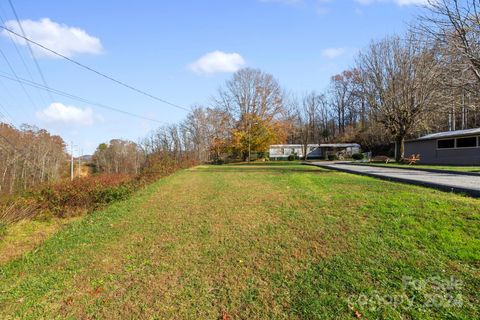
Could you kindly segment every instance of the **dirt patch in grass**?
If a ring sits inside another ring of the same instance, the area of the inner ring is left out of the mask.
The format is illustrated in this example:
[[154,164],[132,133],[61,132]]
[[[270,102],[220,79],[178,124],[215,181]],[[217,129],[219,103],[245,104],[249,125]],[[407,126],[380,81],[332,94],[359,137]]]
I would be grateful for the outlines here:
[[31,251],[64,226],[78,218],[59,219],[57,218],[53,218],[47,221],[29,220],[24,220],[12,225],[5,225],[1,235],[0,236],[0,265],[17,258],[27,252]]

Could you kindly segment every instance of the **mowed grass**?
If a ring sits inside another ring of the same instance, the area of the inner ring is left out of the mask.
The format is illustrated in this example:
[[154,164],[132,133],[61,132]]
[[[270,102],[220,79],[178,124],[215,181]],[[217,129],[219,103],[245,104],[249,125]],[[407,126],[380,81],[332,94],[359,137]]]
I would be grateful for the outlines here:
[[480,318],[480,201],[459,195],[325,170],[309,165],[247,165],[202,166],[181,171],[142,190],[129,200],[118,203],[70,224],[50,238],[36,250],[0,267],[0,318],[152,319],[356,319],[471,319]]

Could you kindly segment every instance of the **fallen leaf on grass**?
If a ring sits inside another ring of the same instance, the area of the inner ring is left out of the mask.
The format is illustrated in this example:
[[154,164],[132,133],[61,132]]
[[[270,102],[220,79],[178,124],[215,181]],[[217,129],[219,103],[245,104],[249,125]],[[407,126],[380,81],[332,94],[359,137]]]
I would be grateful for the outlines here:
[[349,306],[349,307],[354,314],[356,319],[362,319],[362,315],[359,311],[355,310],[352,306]]
[[224,311],[222,316],[222,320],[229,320],[230,318],[230,317],[227,312]]
[[92,292],[91,290],[90,295],[95,296],[101,293],[102,292],[102,288],[101,287],[96,287]]

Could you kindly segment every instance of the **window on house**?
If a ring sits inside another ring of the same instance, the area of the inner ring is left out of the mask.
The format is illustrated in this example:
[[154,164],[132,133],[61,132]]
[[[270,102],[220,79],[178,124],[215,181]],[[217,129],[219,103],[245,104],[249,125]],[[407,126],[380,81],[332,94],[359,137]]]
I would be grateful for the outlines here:
[[477,137],[468,137],[464,138],[458,138],[456,147],[459,148],[467,148],[476,147],[477,145]]
[[455,139],[447,139],[443,140],[438,140],[437,143],[438,149],[447,149],[454,148],[455,146]]

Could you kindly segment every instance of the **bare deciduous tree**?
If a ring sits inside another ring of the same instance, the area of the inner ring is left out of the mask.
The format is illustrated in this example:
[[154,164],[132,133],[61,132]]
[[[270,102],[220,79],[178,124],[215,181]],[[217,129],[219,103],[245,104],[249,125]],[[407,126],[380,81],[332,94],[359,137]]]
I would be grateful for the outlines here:
[[362,78],[363,94],[372,109],[373,115],[395,138],[396,146],[396,160],[399,161],[404,155],[404,145],[405,137],[413,131],[424,115],[435,109],[435,98],[439,87],[436,81],[439,74],[439,67],[434,54],[430,48],[424,46],[412,36],[408,39],[402,39],[398,37],[390,37],[378,42],[373,42],[366,52],[360,54],[358,62]]
[[301,106],[297,106],[297,122],[299,134],[300,139],[303,146],[303,153],[305,156],[306,161],[308,156],[309,151],[308,148],[308,144],[318,143],[319,139],[319,115],[321,104],[321,96],[314,92],[304,94],[302,98]]
[[256,69],[245,68],[240,70],[234,74],[232,79],[226,82],[225,86],[220,90],[216,102],[216,106],[226,110],[238,121],[242,119],[247,115],[258,117],[263,120],[270,120],[282,113],[284,94],[279,84],[273,76]]
[[143,166],[145,161],[145,156],[144,152],[139,145],[133,142],[119,139],[112,139],[109,144],[103,143],[98,146],[93,156],[96,166],[98,171],[107,173],[138,174]]
[[463,84],[469,77],[464,73],[469,70],[477,83],[480,83],[480,0],[428,0],[428,4],[425,7],[430,14],[420,16],[420,23],[417,29],[421,32],[436,45],[440,47],[438,52],[448,57],[449,64],[453,71],[450,76],[457,75],[457,79]]
[[339,133],[344,133],[347,126],[356,124],[357,118],[360,112],[357,104],[359,100],[358,90],[359,82],[359,70],[354,69],[352,70],[348,70],[336,75],[331,78],[331,91],[330,91],[332,107],[334,108],[337,118],[338,127]]
[[52,135],[46,131],[33,126],[23,125],[19,130],[10,125],[0,122],[0,193],[13,193],[21,190],[25,190],[39,184],[55,180],[61,177],[66,171],[66,160],[65,145],[61,137]]

